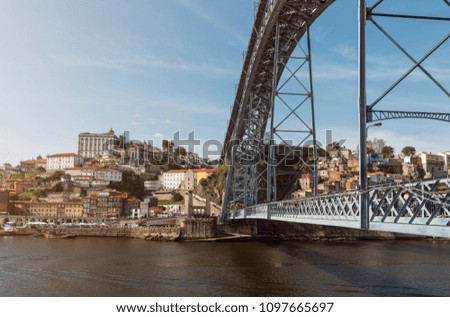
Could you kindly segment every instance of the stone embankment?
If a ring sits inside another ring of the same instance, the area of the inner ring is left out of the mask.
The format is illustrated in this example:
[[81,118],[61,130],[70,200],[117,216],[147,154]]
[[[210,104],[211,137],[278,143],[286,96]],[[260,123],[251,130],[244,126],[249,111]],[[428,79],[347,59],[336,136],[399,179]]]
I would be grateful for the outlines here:
[[132,238],[156,241],[169,241],[192,240],[196,240],[212,238],[216,236],[217,222],[216,218],[188,219],[179,220],[177,224],[169,225],[159,225],[144,227],[89,227],[85,228],[75,227],[58,227],[36,228],[24,228],[16,227],[13,232],[6,232],[0,231],[0,236],[5,235],[38,236],[49,238],[63,238],[86,237],[100,237],[123,238]]
[[424,239],[424,237],[386,232],[372,231],[356,229],[336,227],[307,224],[262,220],[235,220],[227,225],[219,227],[219,230],[231,234],[250,236],[254,239],[300,240],[384,240],[407,239]]
[[99,237],[122,238],[132,238],[148,240],[163,241],[175,241],[180,239],[182,229],[178,227],[162,227],[154,228],[139,227],[135,228],[45,228],[41,229],[35,228],[16,228],[14,232],[3,233],[2,235],[10,235],[33,236],[39,237],[40,236],[48,238],[64,238],[87,237]]

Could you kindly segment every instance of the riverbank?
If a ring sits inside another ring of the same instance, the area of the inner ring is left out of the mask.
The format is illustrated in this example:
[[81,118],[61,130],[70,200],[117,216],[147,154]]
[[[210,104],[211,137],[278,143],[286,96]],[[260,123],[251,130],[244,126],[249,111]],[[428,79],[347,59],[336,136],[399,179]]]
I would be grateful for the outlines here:
[[139,239],[153,241],[183,241],[216,242],[267,241],[344,241],[367,240],[422,240],[426,239],[441,240],[450,240],[446,239],[384,232],[325,226],[274,221],[244,220],[236,221],[223,225],[218,225],[212,219],[188,219],[183,221],[182,225],[174,225],[143,227],[82,227],[30,228],[15,228],[13,233],[0,231],[0,236],[29,236],[42,237],[50,239],[77,238],[76,237],[124,238]]
[[128,238],[148,240],[159,241],[178,241],[182,236],[182,230],[178,227],[164,227],[154,228],[138,227],[136,228],[51,228],[47,229],[27,228],[15,228],[15,232],[4,232],[0,233],[0,236],[28,236],[50,238],[68,238],[85,237],[118,238]]
[[14,227],[12,232],[8,232],[0,231],[0,236],[30,236],[52,238],[99,237],[122,238],[129,238],[156,241],[171,241],[190,240],[209,239],[217,236],[217,219],[213,218],[186,218],[179,221],[174,220],[170,224],[164,222],[154,223],[148,226],[109,226],[81,227],[75,226],[71,227],[65,226],[49,226],[37,228],[21,227]]
[[318,225],[266,220],[234,220],[227,224],[220,227],[221,231],[231,234],[244,236],[247,241],[249,236],[256,240],[300,241],[343,241],[366,240],[422,240],[426,239],[445,240],[449,239],[420,236],[396,233],[337,227]]

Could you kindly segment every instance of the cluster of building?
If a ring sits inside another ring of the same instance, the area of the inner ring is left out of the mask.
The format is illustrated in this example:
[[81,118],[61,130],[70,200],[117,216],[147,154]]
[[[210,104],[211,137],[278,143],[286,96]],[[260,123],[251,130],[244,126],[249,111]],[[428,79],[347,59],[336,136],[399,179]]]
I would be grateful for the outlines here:
[[[433,154],[429,152],[420,152],[407,156],[400,156],[392,158],[384,158],[380,154],[373,152],[369,154],[369,160],[370,168],[368,174],[368,182],[369,186],[373,186],[391,183],[398,183],[407,182],[411,180],[447,177],[450,173],[450,151]],[[319,158],[318,171],[319,182],[318,187],[318,193],[323,194],[333,193],[347,190],[353,190],[358,188],[359,180],[359,164],[357,155],[355,155],[348,149],[342,148],[328,151],[329,157],[323,157]],[[302,173],[297,182],[297,190],[293,191],[291,195],[291,199],[300,199],[306,197],[312,196],[314,184],[312,172]]]
[[[105,133],[95,133],[85,132],[78,135],[78,153],[59,153],[20,162],[19,166],[13,167],[9,164],[0,165],[0,214],[26,215],[39,217],[92,218],[119,218],[125,215],[147,216],[164,210],[152,196],[152,192],[192,191],[213,173],[213,169],[203,168],[167,169],[164,165],[148,164],[155,161],[159,162],[163,156],[163,152],[146,142],[131,141],[127,132],[117,137],[112,129]],[[416,179],[446,177],[449,173],[450,151],[436,154],[424,152],[390,158],[386,158],[375,152],[371,152],[368,157],[369,165],[368,181],[370,186],[388,183],[398,183]],[[324,194],[356,189],[358,185],[359,168],[357,155],[345,147],[329,149],[325,156],[318,158],[318,193]],[[142,201],[128,193],[110,189],[123,182],[125,173],[139,175],[148,196],[140,197]],[[300,176],[292,193],[292,198],[299,199],[313,195],[314,185],[312,173],[305,172]],[[60,184],[58,193],[47,193],[31,199],[18,198],[23,193],[28,194],[29,192],[41,194],[43,189],[48,190],[48,177],[24,178],[24,174],[39,171],[38,175],[58,175],[59,179],[50,179],[50,187]],[[177,160],[195,161],[198,157],[190,152],[184,156],[178,155]],[[168,151],[166,160],[170,159],[169,154],[175,155],[174,151]]]
[[[118,218],[127,215],[145,216],[160,211],[157,200],[151,196],[151,192],[163,190],[171,191],[176,190],[193,190],[200,180],[207,177],[214,171],[210,169],[189,169],[164,171],[165,167],[148,163],[161,161],[163,154],[161,150],[144,141],[130,141],[129,131],[118,137],[112,129],[105,133],[92,133],[88,132],[80,133],[78,139],[78,153],[58,153],[30,160],[21,161],[19,166],[14,167],[7,163],[0,167],[0,213],[5,214],[55,218]],[[129,172],[139,175],[144,182],[143,186],[149,195],[145,197],[140,197],[142,201],[128,193],[111,189],[111,185],[121,183],[124,179],[124,172]],[[41,183],[44,178],[48,181],[49,175],[55,175],[57,171],[61,171],[59,179],[52,179],[50,186],[58,183],[62,184],[63,193],[51,193],[37,199],[17,199],[21,193],[45,188]],[[21,176],[38,171],[42,177],[26,179]],[[187,153],[183,160],[197,160],[197,156],[191,153]]]
[[129,194],[113,190],[104,189],[99,191],[92,192],[84,197],[79,201],[69,202],[60,201],[56,202],[42,201],[18,201],[10,200],[8,191],[4,190],[0,190],[0,211],[13,215],[33,216],[39,218],[81,218],[116,219],[126,214],[137,214],[139,217],[144,215],[143,210],[148,214],[149,208],[156,206],[156,204],[150,200],[142,201],[129,195]]

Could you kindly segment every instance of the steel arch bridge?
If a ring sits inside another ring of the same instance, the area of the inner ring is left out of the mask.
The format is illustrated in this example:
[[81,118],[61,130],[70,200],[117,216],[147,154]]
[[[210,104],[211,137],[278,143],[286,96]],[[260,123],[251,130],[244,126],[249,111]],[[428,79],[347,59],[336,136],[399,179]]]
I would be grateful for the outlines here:
[[[449,91],[425,69],[422,63],[449,39],[450,33],[418,61],[402,47],[375,19],[379,16],[403,19],[450,21],[449,12],[444,17],[397,14],[376,12],[383,0],[374,0],[370,8],[365,0],[359,0],[358,90],[359,146],[359,190],[324,196],[318,196],[318,156],[320,151],[316,138],[312,60],[310,40],[310,26],[335,0],[260,0],[225,138],[222,157],[228,168],[223,204],[222,219],[267,219],[435,236],[450,238],[450,187],[448,179],[395,185],[368,189],[367,185],[366,138],[368,123],[389,119],[412,118],[430,119],[450,122],[450,113],[441,113],[383,110],[376,109],[376,105],[416,69],[420,70],[450,99]],[[366,100],[366,22],[370,22],[383,34],[414,64],[410,69],[375,100],[371,103]],[[302,200],[283,200],[301,172],[291,167],[301,165],[310,169],[314,176],[314,197]],[[293,143],[287,135],[294,136],[301,141]],[[297,123],[295,128],[285,125],[288,121]],[[281,113],[276,103],[280,103],[285,111]],[[450,8],[449,0],[441,0]],[[302,46],[301,41],[306,42],[306,50]]]

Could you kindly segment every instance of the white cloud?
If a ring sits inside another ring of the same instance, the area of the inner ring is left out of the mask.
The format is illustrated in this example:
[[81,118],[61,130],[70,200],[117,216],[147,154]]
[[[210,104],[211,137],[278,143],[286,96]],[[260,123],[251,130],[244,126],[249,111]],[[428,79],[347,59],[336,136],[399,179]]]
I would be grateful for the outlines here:
[[[439,124],[431,120],[414,120],[414,122],[404,119],[402,120],[389,120],[383,121],[383,126],[377,127],[369,128],[368,133],[368,140],[378,139],[382,139],[386,141],[386,145],[394,147],[396,153],[400,153],[402,148],[409,145],[414,146],[417,151],[423,151],[440,152],[450,150],[450,144],[441,138],[435,136],[440,135],[445,136],[450,134],[449,127],[444,123]],[[326,143],[326,130],[332,130],[332,141],[338,141],[342,139],[346,139],[344,146],[353,150],[356,150],[359,144],[359,132],[357,127],[341,126],[337,125],[330,127],[320,127],[317,132],[318,141],[322,144]],[[400,127],[395,130],[394,127]]]
[[332,48],[332,51],[347,59],[354,61],[356,61],[358,57],[356,47],[351,46],[347,44],[341,44]]
[[358,72],[356,68],[350,66],[346,66],[335,64],[330,63],[326,64],[318,64],[313,67],[313,78],[322,79],[356,79],[358,75]]
[[436,138],[436,134],[445,133],[446,132],[444,128],[442,130],[433,125],[433,129],[424,129],[426,128],[416,129],[412,128],[408,131],[404,131],[404,133],[400,133],[392,130],[385,130],[382,128],[370,131],[370,139],[376,138],[385,140],[387,145],[394,147],[396,153],[400,153],[403,147],[410,145],[415,147],[417,151],[421,151],[442,152],[450,149],[448,144],[444,144],[441,138]]
[[238,73],[238,71],[232,68],[220,67],[212,64],[200,63],[195,63],[180,59],[170,61],[164,60],[155,56],[132,56],[121,58],[98,58],[85,56],[65,55],[50,55],[50,58],[61,64],[72,67],[82,67],[101,68],[109,70],[113,70],[131,72],[143,72],[142,68],[154,68],[166,70],[192,72],[220,76],[234,75]]
[[242,44],[247,45],[248,43],[248,38],[243,36],[227,25],[222,23],[219,18],[198,5],[194,1],[188,0],[180,0],[180,3],[187,8],[194,14],[198,17],[218,28],[232,36],[241,42]]

